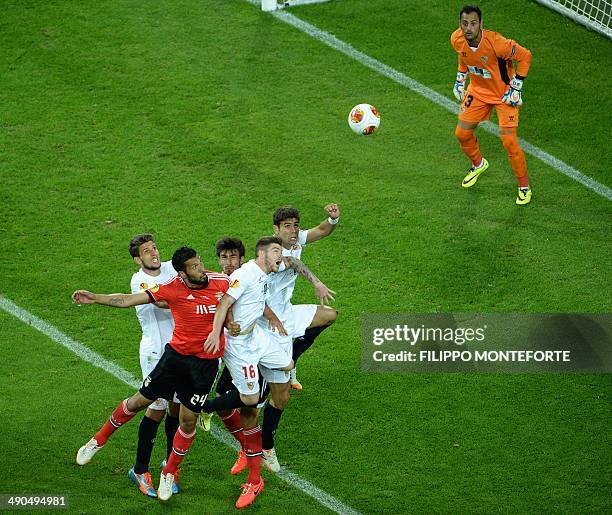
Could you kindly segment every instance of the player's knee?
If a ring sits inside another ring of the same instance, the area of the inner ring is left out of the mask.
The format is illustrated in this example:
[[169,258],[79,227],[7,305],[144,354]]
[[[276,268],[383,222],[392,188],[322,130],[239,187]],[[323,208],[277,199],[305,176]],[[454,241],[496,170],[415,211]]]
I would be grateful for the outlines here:
[[503,146],[507,154],[511,156],[516,155],[520,152],[520,147],[518,141],[517,134],[501,134],[501,138]]
[[321,310],[322,325],[330,325],[335,322],[337,317],[337,310],[328,306],[324,306]]
[[257,421],[258,410],[254,408],[242,408],[240,411],[240,415],[241,421],[245,429],[246,428],[250,428],[255,426]]
[[288,404],[290,398],[289,389],[278,392],[273,398],[273,406],[280,410],[284,410]]
[[138,392],[131,397],[127,399],[127,409],[132,412],[137,412],[142,410],[146,408],[155,401],[154,400],[148,399]]
[[248,395],[240,393],[240,398],[243,404],[247,406],[256,406],[259,400],[259,396],[256,392],[256,394]]
[[325,326],[333,324],[336,320],[337,316],[337,312],[335,309],[328,306],[318,306],[317,311],[313,320],[310,327],[316,327]]
[[473,138],[473,130],[470,130],[457,126],[455,131],[455,135],[457,139],[460,143],[465,143],[469,141]]
[[165,414],[165,410],[157,410],[151,409],[150,407],[145,411],[145,416],[146,416],[152,420],[159,423],[163,418]]

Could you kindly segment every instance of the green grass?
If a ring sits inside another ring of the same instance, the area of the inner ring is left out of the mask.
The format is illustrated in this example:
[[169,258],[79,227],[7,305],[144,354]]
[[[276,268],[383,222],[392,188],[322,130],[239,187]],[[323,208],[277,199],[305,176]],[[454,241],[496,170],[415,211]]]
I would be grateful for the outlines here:
[[[514,180],[499,140],[485,132],[478,135],[491,168],[474,189],[464,192],[459,184],[467,164],[454,139],[454,115],[243,2],[185,0],[169,2],[3,2],[0,108],[0,270],[0,293],[139,377],[139,327],[133,312],[70,305],[69,294],[79,287],[101,292],[127,291],[133,267],[126,244],[136,232],[154,231],[165,259],[181,244],[194,245],[211,268],[216,268],[213,242],[225,233],[243,238],[251,255],[256,238],[270,232],[272,210],[289,202],[299,207],[305,228],[321,222],[326,202],[340,203],[342,220],[333,236],[304,250],[304,260],[337,294],[338,321],[300,362],[299,375],[307,390],[293,397],[277,437],[278,456],[287,467],[362,513],[481,512],[610,512],[611,491],[610,375],[415,375],[365,374],[360,371],[360,323],[362,312],[609,312],[611,307],[610,202],[528,155],[534,202],[525,208],[514,206]],[[75,512],[117,511],[111,504],[119,500],[123,511],[232,512],[239,480],[226,473],[234,455],[213,439],[199,436],[186,460],[185,492],[163,508],[137,494],[126,478],[135,450],[137,423],[120,430],[92,465],[81,469],[73,464],[75,452],[131,388],[83,362],[42,335],[0,311],[4,358],[0,367],[3,420],[0,443],[5,462],[4,493],[66,493]],[[612,57],[610,42],[529,1],[491,1],[484,6],[485,24],[533,50],[534,63],[525,87],[520,136],[609,186],[611,158],[607,61]],[[449,42],[461,2],[378,0],[338,1],[296,9],[294,13],[450,98],[456,64]],[[324,508],[273,477],[252,510],[262,513],[314,513]],[[363,100],[377,105],[383,114],[380,132],[368,138],[355,137],[345,124],[349,109]],[[298,284],[296,301],[313,302],[309,286]],[[161,458],[161,434],[154,459]]]

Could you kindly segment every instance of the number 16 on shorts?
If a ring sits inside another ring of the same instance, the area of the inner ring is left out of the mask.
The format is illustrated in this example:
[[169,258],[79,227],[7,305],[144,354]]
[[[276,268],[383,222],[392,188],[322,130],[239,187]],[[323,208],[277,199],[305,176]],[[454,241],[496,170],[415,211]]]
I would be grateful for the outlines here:
[[243,365],[242,368],[243,373],[246,384],[249,390],[254,390],[256,385],[258,384],[258,374],[257,367],[254,363],[247,366]]

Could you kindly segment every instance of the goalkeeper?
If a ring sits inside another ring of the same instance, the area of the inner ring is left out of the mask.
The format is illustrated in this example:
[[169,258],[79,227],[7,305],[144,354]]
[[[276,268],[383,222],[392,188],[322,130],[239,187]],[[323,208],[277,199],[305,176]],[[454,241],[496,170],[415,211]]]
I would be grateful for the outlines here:
[[[453,90],[455,97],[461,102],[458,122],[455,133],[462,150],[473,164],[462,182],[463,187],[468,188],[474,185],[480,176],[489,166],[488,161],[482,156],[474,130],[481,121],[489,119],[492,110],[495,106],[499,122],[500,136],[518,184],[516,204],[525,205],[531,201],[532,194],[529,184],[525,156],[518,142],[517,133],[519,118],[519,108],[522,104],[522,86],[530,67],[532,56],[529,50],[495,32],[483,29],[481,10],[477,7],[467,5],[460,12],[460,27],[451,34],[451,43],[458,55],[458,70],[457,77]],[[465,85],[468,72],[470,76],[469,87]],[[514,60],[517,64],[515,72]]]

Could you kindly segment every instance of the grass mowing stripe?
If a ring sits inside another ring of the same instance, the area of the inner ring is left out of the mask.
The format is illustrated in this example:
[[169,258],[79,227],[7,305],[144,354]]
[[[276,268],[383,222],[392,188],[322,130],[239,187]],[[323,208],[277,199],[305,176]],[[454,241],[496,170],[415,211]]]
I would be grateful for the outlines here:
[[[105,371],[132,387],[137,388],[141,385],[141,381],[116,364],[106,359],[82,344],[72,339],[53,326],[22,308],[3,296],[0,296],[0,308],[42,333],[55,342],[60,344],[84,360]],[[357,511],[347,506],[340,501],[296,474],[282,469],[277,475],[282,480],[313,498],[322,505],[339,514],[346,515],[360,515]],[[211,433],[215,439],[233,448],[237,448],[234,438],[225,431],[213,426],[211,429]]]
[[[452,101],[417,81],[405,75],[391,67],[363,53],[332,35],[308,23],[285,11],[274,11],[269,13],[278,19],[298,29],[330,47],[357,61],[363,65],[424,97],[454,114],[458,114],[459,107],[456,102]],[[519,138],[523,150],[559,172],[574,180],[608,200],[612,200],[612,189],[598,182],[571,166],[536,146],[524,140]],[[490,122],[480,123],[484,130],[499,136],[498,127]],[[260,0],[245,0],[251,4],[259,6]]]

